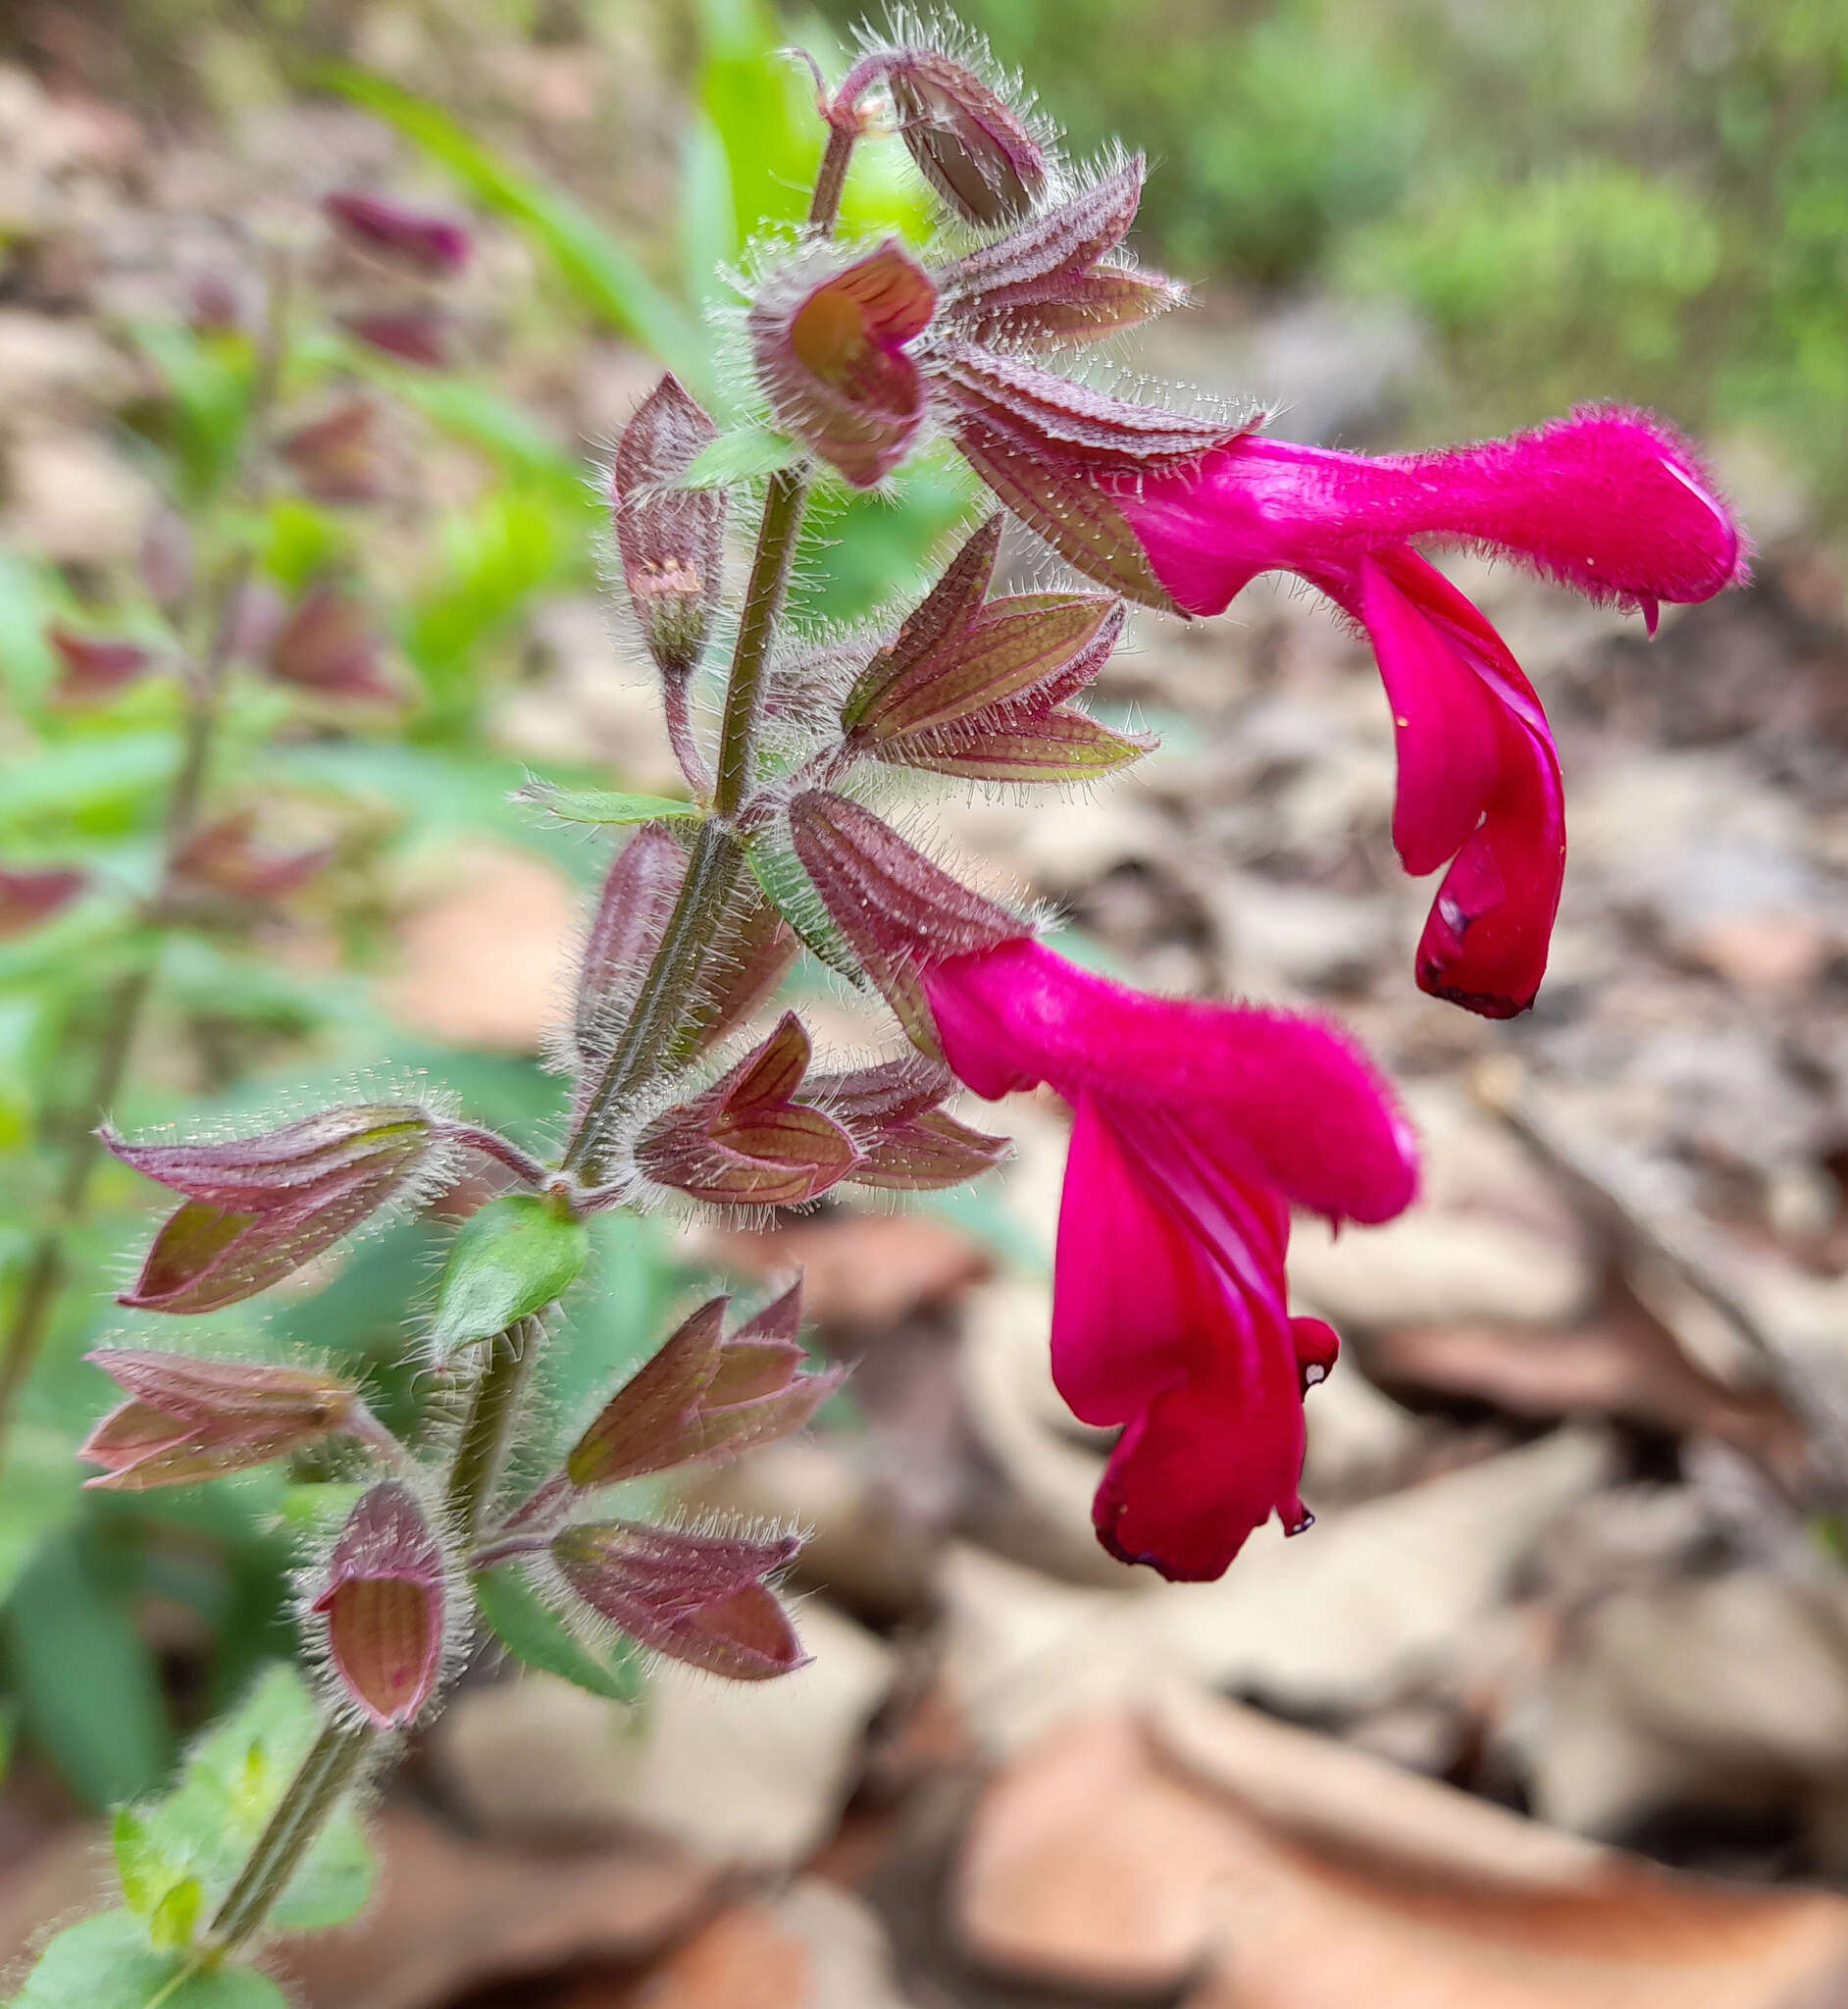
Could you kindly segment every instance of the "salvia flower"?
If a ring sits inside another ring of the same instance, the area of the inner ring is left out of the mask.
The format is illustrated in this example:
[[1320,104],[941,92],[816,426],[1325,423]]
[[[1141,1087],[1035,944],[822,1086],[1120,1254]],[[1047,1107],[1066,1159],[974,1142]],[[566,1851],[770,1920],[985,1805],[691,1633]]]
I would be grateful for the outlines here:
[[812,1055],[809,1037],[796,1015],[788,1012],[765,1039],[705,1092],[657,1115],[642,1132],[635,1149],[639,1165],[649,1179],[710,1204],[765,1207],[798,1205],[815,1198],[854,1170],[860,1155],[851,1135],[831,1116],[797,1099]]
[[322,198],[322,210],[347,238],[430,277],[450,277],[466,264],[473,248],[469,231],[457,222],[359,190],[337,190]]
[[0,941],[32,930],[70,905],[84,890],[89,881],[83,872],[74,869],[0,869]]
[[1059,1392],[1082,1420],[1124,1428],[1095,1502],[1099,1537],[1111,1552],[1179,1579],[1216,1577],[1273,1511],[1291,1530],[1302,1524],[1303,1391],[1333,1364],[1335,1337],[1320,1321],[1288,1315],[1284,1269],[1292,1204],[1340,1219],[1379,1222],[1402,1211],[1414,1195],[1415,1163],[1411,1138],[1380,1077],[1339,1033],[1312,1020],[1256,1008],[1148,997],[1073,967],[992,905],[978,940],[970,941],[970,893],[858,804],[818,792],[797,798],[791,811],[797,851],[840,924],[906,971],[928,1021],[929,1045],[975,1093],[991,1099],[1046,1083],[1073,1106],[1074,1127],[1058,1233],[1052,1360]]
[[1131,480],[1103,478],[1166,595],[1185,613],[1215,614],[1259,571],[1289,570],[1322,590],[1368,632],[1387,690],[1400,758],[1393,837],[1408,871],[1423,874],[1451,860],[1417,953],[1420,987],[1492,1016],[1509,1016],[1528,1006],[1541,980],[1564,870],[1565,835],[1559,758],[1539,699],[1491,624],[1411,546],[1412,538],[1450,540],[1513,556],[1586,595],[1638,606],[1653,631],[1660,601],[1701,601],[1743,579],[1748,552],[1742,534],[1687,442],[1649,413],[1589,407],[1530,433],[1439,453],[1365,457],[1241,435],[1184,469],[1151,470]]
[[720,595],[726,500],[722,488],[688,489],[673,486],[718,433],[699,405],[670,373],[638,408],[621,435],[611,468],[610,493],[624,583],[645,644],[657,666],[670,678],[685,679],[697,664]]
[[801,1666],[805,1659],[785,1609],[766,1580],[793,1560],[800,1541],[794,1535],[765,1540],[618,1522],[573,1524],[552,1538],[550,1556],[570,1588],[595,1612],[652,1651],[716,1674],[741,1680],[771,1678]]
[[937,296],[929,275],[895,238],[856,258],[817,245],[769,274],[747,315],[747,330],[755,372],[776,421],[855,487],[871,488],[881,481],[907,451],[926,416],[923,380],[906,347],[929,326]]
[[1122,603],[1101,595],[1042,593],[987,597],[1003,520],[996,515],[975,532],[889,645],[876,654],[851,689],[841,715],[849,747],[890,763],[978,780],[1025,782],[1086,779],[1139,758],[1155,742],[1112,732],[1070,704],[1105,663],[1122,631]]
[[446,1591],[442,1550],[411,1489],[398,1481],[374,1484],[355,1505],[328,1560],[324,1577],[309,1609],[325,1623],[328,1657],[346,1697],[370,1723],[382,1729],[403,1728],[416,1719],[438,1685],[444,1653]]
[[128,1143],[106,1125],[99,1133],[106,1147],[127,1164],[187,1197],[156,1236],[132,1287],[118,1299],[126,1307],[174,1313],[205,1313],[247,1299],[282,1279],[385,1208],[420,1188],[447,1159],[440,1123],[414,1103],[385,1102],[331,1109],[254,1137],[192,1143]]
[[77,1456],[105,1469],[85,1482],[89,1487],[127,1491],[192,1482],[266,1463],[366,1420],[353,1389],[335,1376],[313,1369],[129,1349],[98,1349],[86,1357],[126,1389],[129,1398],[98,1421]]
[[59,659],[60,677],[52,695],[61,703],[92,703],[107,698],[139,677],[153,661],[153,652],[144,645],[125,639],[87,636],[57,625],[46,630],[46,638]]
[[800,1316],[799,1282],[725,1337],[726,1297],[715,1298],[695,1311],[611,1399],[575,1444],[565,1462],[565,1475],[575,1489],[604,1485],[695,1463],[723,1463],[802,1427],[843,1379],[843,1371],[803,1372],[809,1358],[796,1338]]

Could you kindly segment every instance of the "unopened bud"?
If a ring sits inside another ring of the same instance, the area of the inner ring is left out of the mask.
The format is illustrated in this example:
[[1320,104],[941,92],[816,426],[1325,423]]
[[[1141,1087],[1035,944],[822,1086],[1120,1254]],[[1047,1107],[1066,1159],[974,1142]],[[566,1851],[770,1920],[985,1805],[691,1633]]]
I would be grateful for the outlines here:
[[315,847],[295,851],[276,851],[255,842],[255,814],[245,811],[201,827],[176,854],[172,879],[180,890],[221,896],[231,901],[253,902],[278,900],[301,888],[323,870],[333,856],[332,847]]
[[88,884],[87,874],[75,869],[14,870],[0,868],[0,941],[26,932],[56,915],[77,898]]
[[89,1487],[127,1491],[192,1482],[266,1463],[347,1427],[359,1412],[353,1389],[332,1374],[276,1365],[209,1360],[186,1355],[125,1349],[102,1349],[87,1355],[131,1397],[101,1418],[77,1453],[78,1457],[105,1469],[85,1482]]
[[322,199],[322,210],[350,240],[431,277],[447,277],[459,271],[468,261],[473,246],[469,231],[459,223],[357,190],[338,190]]
[[398,702],[403,695],[385,672],[382,644],[360,600],[328,581],[312,584],[275,633],[268,649],[267,668],[279,681],[328,696]]
[[796,1100],[811,1056],[810,1041],[799,1019],[790,1012],[763,1042],[703,1094],[663,1113],[645,1128],[637,1144],[637,1160],[649,1178],[709,1204],[765,1207],[798,1205],[814,1198],[850,1172],[859,1155],[850,1136],[833,1119]]
[[613,1522],[573,1525],[553,1538],[550,1555],[572,1590],[595,1611],[651,1651],[733,1679],[762,1679],[789,1673],[806,1660],[787,1615],[765,1580],[791,1561],[800,1544],[796,1536],[757,1540]]
[[927,963],[1026,937],[1031,929],[1006,909],[967,888],[861,805],[838,794],[816,790],[796,797],[789,811],[794,848],[820,900],[915,1046],[932,1058],[943,1058],[919,970]]
[[590,1063],[607,1053],[652,960],[685,880],[687,852],[664,824],[641,826],[616,854],[608,870],[583,954],[574,1008],[574,1040],[580,1059]]
[[444,1569],[440,1547],[411,1490],[397,1481],[385,1481],[371,1487],[355,1506],[330,1557],[325,1582],[310,1609],[325,1622],[329,1657],[347,1695],[372,1724],[386,1730],[412,1723],[438,1686],[443,1652],[445,1616]]
[[46,630],[46,638],[59,659],[61,674],[53,695],[62,703],[87,703],[104,699],[138,677],[153,660],[151,649],[127,640],[83,636],[59,626]]
[[767,280],[747,321],[755,372],[777,421],[856,487],[874,487],[903,457],[924,420],[924,383],[905,347],[929,326],[937,299],[929,274],[893,238],[869,253],[845,265],[833,251],[818,246]]
[[726,502],[723,489],[682,489],[674,485],[717,432],[699,405],[669,373],[639,407],[622,434],[612,467],[611,499],[625,585],[646,646],[658,667],[671,678],[687,677],[698,661],[719,599]]
[[691,1315],[603,1409],[567,1456],[565,1473],[575,1487],[599,1486],[698,1462],[727,1461],[801,1427],[842,1380],[840,1371],[802,1374],[808,1357],[792,1336],[799,1314],[799,1284],[769,1308],[777,1327],[788,1322],[789,1335],[749,1320],[729,1340],[721,1336],[727,1299],[714,1299]]
[[278,454],[293,471],[305,493],[315,499],[327,503],[366,502],[378,499],[385,489],[385,459],[377,435],[378,408],[367,398],[353,397],[321,418],[294,430],[278,444]]
[[1018,113],[966,67],[937,50],[908,48],[892,51],[883,69],[903,140],[918,170],[934,189],[964,221],[985,229],[1006,224],[1025,214],[1044,185],[1048,169],[1044,152]]
[[422,368],[440,370],[449,367],[451,356],[448,320],[432,307],[375,311],[341,318],[340,327],[357,341],[394,358]]
[[205,1313],[252,1297],[288,1274],[397,1198],[433,1167],[442,1147],[437,1124],[415,1104],[385,1103],[335,1108],[253,1138],[189,1144],[128,1144],[106,1125],[98,1132],[108,1150],[130,1166],[188,1198],[157,1234],[133,1286],[118,1300],[126,1306],[174,1313]]

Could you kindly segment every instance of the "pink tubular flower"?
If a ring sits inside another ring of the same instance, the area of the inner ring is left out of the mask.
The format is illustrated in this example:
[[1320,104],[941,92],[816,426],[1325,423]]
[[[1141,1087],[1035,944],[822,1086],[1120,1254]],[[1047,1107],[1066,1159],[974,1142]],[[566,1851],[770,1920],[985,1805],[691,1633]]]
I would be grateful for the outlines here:
[[1653,633],[1660,601],[1699,602],[1745,578],[1747,542],[1687,442],[1649,413],[1588,407],[1532,432],[1445,452],[1368,458],[1239,434],[1187,466],[1094,478],[1115,503],[1164,592],[1184,613],[1216,614],[1260,571],[1291,570],[1325,592],[1369,633],[1391,704],[1400,765],[1393,837],[1407,870],[1420,875],[1452,860],[1418,947],[1420,988],[1493,1017],[1512,1016],[1530,1005],[1542,976],[1564,870],[1565,837],[1560,764],[1542,705],[1504,643],[1478,610],[1412,548],[1411,538],[1443,538],[1514,556],[1582,593],[1638,607]]
[[1413,1198],[1416,1163],[1410,1132],[1375,1071],[1339,1033],[1312,1020],[1260,1009],[1144,996],[1077,968],[1024,937],[927,965],[921,976],[950,1065],[982,1097],[1049,1084],[1075,1108],[1059,1224],[1052,1344],[1054,1380],[1071,1411],[1089,1424],[1124,1426],[1093,1507],[1099,1540],[1122,1561],[1148,1563],[1173,1580],[1216,1578],[1273,1511],[1292,1533],[1308,1523],[1298,1491],[1305,1446],[1302,1395],[1333,1365],[1336,1337],[1320,1320],[1288,1315],[1284,1271],[1292,1203],[1339,1219],[1381,1222]]

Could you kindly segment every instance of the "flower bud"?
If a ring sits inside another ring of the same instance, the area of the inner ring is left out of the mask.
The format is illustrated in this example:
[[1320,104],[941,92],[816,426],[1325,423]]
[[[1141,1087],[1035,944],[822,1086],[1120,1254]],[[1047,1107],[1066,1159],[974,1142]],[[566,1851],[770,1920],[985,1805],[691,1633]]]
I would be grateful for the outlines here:
[[674,485],[717,432],[704,412],[670,373],[639,407],[622,434],[612,465],[611,499],[625,585],[645,644],[655,663],[669,678],[685,678],[698,661],[720,594],[726,499],[722,489],[681,489]]
[[746,320],[755,370],[776,420],[857,488],[874,487],[901,459],[924,421],[923,380],[904,347],[928,327],[937,301],[931,279],[895,238],[873,251],[846,265],[828,248],[816,247],[768,278]]
[[441,1549],[411,1490],[400,1482],[388,1481],[372,1486],[355,1505],[328,1561],[324,1585],[309,1609],[325,1622],[329,1657],[348,1697],[372,1724],[383,1729],[400,1728],[412,1723],[437,1687],[443,1654],[446,1599]]
[[106,1468],[85,1483],[92,1488],[131,1491],[191,1482],[266,1463],[347,1427],[359,1412],[354,1390],[332,1374],[276,1365],[208,1360],[185,1355],[126,1349],[101,1349],[86,1356],[131,1397],[98,1421],[77,1456]]
[[1176,283],[1121,265],[1099,262],[1126,235],[1139,207],[1146,163],[1138,155],[1064,202],[996,242],[956,260],[938,274],[945,321],[976,344],[1015,351],[1059,347],[1094,341],[1133,327],[1177,303],[1186,290]]
[[341,318],[339,326],[356,340],[393,358],[423,368],[437,370],[447,368],[451,361],[448,320],[434,308],[373,311]]
[[690,1014],[691,1028],[686,1051],[691,1055],[704,1053],[727,1037],[772,998],[795,959],[798,940],[776,906],[747,887],[738,898],[742,910],[731,917],[714,956],[718,967],[709,974],[702,996]]
[[398,703],[403,695],[385,671],[381,641],[371,628],[365,608],[355,597],[326,580],[311,585],[287,615],[269,644],[267,663],[270,674],[278,680],[323,695]]
[[929,1057],[942,1058],[932,1016],[918,973],[919,965],[1027,937],[1032,930],[1003,907],[963,886],[860,804],[834,793],[816,790],[797,797],[789,809],[795,850],[822,902],[913,1043]]
[[653,957],[684,882],[687,860],[685,850],[662,823],[642,825],[616,853],[607,872],[583,953],[573,1015],[574,1042],[581,1059],[591,1062],[604,1055],[627,1012]]
[[859,1156],[850,1136],[828,1116],[796,1101],[812,1053],[807,1033],[794,1013],[788,1013],[764,1041],[701,1096],[666,1111],[647,1126],[637,1143],[637,1160],[649,1178],[712,1205],[796,1206],[812,1199],[849,1173]]
[[889,1190],[932,1190],[955,1186],[988,1171],[1011,1155],[1011,1141],[968,1128],[935,1107],[959,1085],[950,1070],[919,1054],[812,1082],[807,1094],[853,1134],[864,1155],[849,1176],[855,1184]]
[[333,1109],[253,1138],[190,1144],[128,1144],[106,1125],[98,1134],[116,1158],[188,1198],[156,1236],[132,1288],[118,1299],[125,1306],[175,1313],[205,1313],[252,1297],[286,1275],[425,1179],[441,1162],[440,1128],[425,1110],[409,1103],[380,1103]]
[[841,1371],[803,1374],[808,1357],[793,1337],[799,1314],[799,1283],[727,1341],[721,1334],[728,1299],[716,1297],[691,1315],[606,1405],[567,1456],[564,1473],[579,1488],[608,1484],[693,1463],[727,1461],[801,1427],[844,1378]]
[[124,640],[80,635],[56,625],[46,631],[46,639],[59,658],[61,675],[52,695],[60,703],[86,703],[104,699],[138,677],[153,660],[152,651],[143,645]]
[[731,1679],[762,1679],[793,1671],[806,1660],[787,1616],[765,1579],[792,1560],[800,1544],[796,1536],[759,1540],[694,1533],[624,1522],[574,1524],[553,1537],[550,1555],[573,1591],[599,1614],[652,1651]]
[[448,277],[462,269],[472,253],[470,232],[456,222],[356,190],[332,191],[322,199],[322,210],[345,236],[368,249],[382,253],[428,277]]
[[57,914],[78,897],[89,882],[82,871],[67,869],[14,871],[0,867],[0,941],[26,932]]
[[278,454],[292,469],[304,492],[316,500],[329,503],[376,501],[384,492],[385,461],[377,433],[378,408],[365,397],[350,398],[320,419],[297,428],[279,442]]
[[215,895],[239,902],[260,902],[280,899],[307,884],[330,862],[334,848],[323,846],[290,852],[266,850],[254,842],[255,812],[245,811],[201,827],[182,847],[174,860],[173,879],[180,890]]
[[883,69],[899,122],[899,132],[919,172],[942,198],[965,222],[985,229],[1010,223],[1027,212],[1046,181],[1047,163],[1042,149],[1017,113],[965,66],[931,48],[892,50]]

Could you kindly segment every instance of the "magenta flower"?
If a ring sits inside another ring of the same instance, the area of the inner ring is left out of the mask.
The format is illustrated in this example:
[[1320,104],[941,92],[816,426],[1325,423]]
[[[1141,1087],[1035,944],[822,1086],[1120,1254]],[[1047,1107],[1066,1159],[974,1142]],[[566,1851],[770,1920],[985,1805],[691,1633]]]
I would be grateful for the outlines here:
[[1021,939],[927,966],[922,978],[950,1064],[978,1094],[992,1098],[1046,1082],[1075,1108],[1058,1234],[1052,1344],[1054,1379],[1066,1404],[1086,1423],[1124,1426],[1093,1507],[1099,1540],[1122,1561],[1148,1563],[1174,1580],[1221,1575],[1252,1531],[1275,1512],[1289,1532],[1308,1524],[1298,1490],[1305,1448],[1303,1395],[1333,1365],[1336,1337],[1320,1320],[1288,1315],[1284,1269],[1292,1203],[1339,1220],[1384,1221],[1412,1200],[1416,1165],[1412,1136],[1377,1074],[1339,1033],[1310,1019],[1248,1007],[1143,996],[1073,966],[1034,940]]
[[1444,452],[1366,458],[1242,434],[1188,466],[1103,480],[1164,591],[1188,614],[1217,614],[1259,571],[1290,570],[1323,591],[1369,633],[1392,708],[1400,766],[1393,838],[1408,872],[1424,874],[1451,860],[1417,950],[1420,988],[1491,1016],[1511,1016],[1530,1005],[1543,972],[1566,861],[1562,784],[1557,753],[1540,700],[1499,636],[1474,606],[1411,547],[1412,537],[1449,539],[1515,556],[1584,594],[1639,607],[1653,633],[1660,601],[1702,601],[1745,577],[1747,542],[1688,444],[1659,420],[1638,411],[1592,407],[1530,433]]

